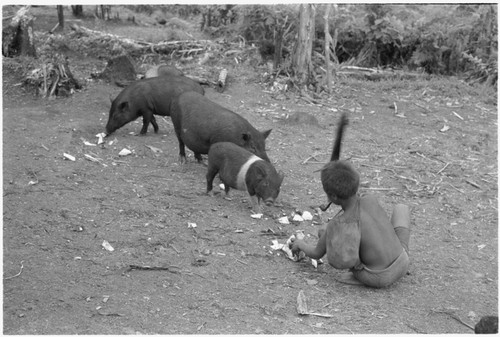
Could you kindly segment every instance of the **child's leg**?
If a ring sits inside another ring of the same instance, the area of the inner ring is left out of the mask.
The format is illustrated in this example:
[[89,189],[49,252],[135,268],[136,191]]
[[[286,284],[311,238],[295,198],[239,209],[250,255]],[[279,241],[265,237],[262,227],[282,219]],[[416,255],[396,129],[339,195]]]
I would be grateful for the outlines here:
[[401,244],[408,254],[409,252],[410,226],[410,211],[408,206],[403,204],[397,204],[394,208],[391,218],[391,222],[396,233],[399,239]]

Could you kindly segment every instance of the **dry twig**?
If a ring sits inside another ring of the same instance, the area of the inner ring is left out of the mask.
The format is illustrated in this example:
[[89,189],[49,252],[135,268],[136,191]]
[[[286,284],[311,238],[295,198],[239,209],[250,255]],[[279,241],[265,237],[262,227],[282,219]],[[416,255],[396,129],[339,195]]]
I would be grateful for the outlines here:
[[459,115],[459,114],[454,111],[451,112],[457,117],[463,121],[465,119]]
[[301,164],[305,164],[308,163],[309,160],[313,159],[317,162],[314,164],[325,163],[323,162],[319,162],[317,158],[315,157],[317,156],[323,153],[315,153],[313,154],[309,157],[304,160]]
[[465,182],[466,182],[471,185],[479,189],[481,189],[481,187],[477,184],[471,181],[466,179]]
[[236,261],[245,265],[247,265],[249,264],[241,260],[237,259],[236,260]]
[[456,190],[461,193],[464,194],[464,192],[456,187],[449,183],[446,183]]
[[366,190],[370,190],[385,191],[396,190],[399,188],[391,188],[375,187],[360,187],[360,189]]
[[466,323],[459,317],[453,313],[449,311],[443,310],[431,310],[432,312],[439,313],[443,313],[449,316],[474,331],[474,327]]
[[435,174],[440,174],[442,172],[448,167],[450,163],[446,163],[446,165]]
[[418,104],[414,102],[413,104],[416,105],[416,106],[421,108],[425,110],[430,113],[431,111],[427,108],[424,106]]
[[172,266],[145,266],[133,265],[129,265],[125,271],[123,272],[127,272],[133,270],[165,270],[169,271],[173,273],[179,273],[179,271],[175,271],[171,269],[174,268],[178,268],[180,267]]
[[22,272],[24,267],[23,264],[24,261],[21,261],[21,265],[19,273],[18,273],[15,275],[8,277],[4,278],[4,280],[6,280],[14,278],[19,276],[19,274],[20,276]]

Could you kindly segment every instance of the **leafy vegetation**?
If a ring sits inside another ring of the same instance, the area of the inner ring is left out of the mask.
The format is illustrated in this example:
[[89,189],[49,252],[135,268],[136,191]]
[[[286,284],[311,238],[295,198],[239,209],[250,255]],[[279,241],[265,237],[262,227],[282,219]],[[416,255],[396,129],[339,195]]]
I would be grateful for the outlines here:
[[337,14],[333,23],[338,30],[338,43],[336,51],[340,62],[348,62],[362,66],[422,67],[427,73],[444,74],[457,74],[465,72],[476,65],[470,63],[464,52],[489,64],[492,70],[497,58],[497,8],[493,5],[380,5],[361,5],[339,5]]
[[[368,5],[337,5],[330,19],[331,35],[334,36],[336,29],[338,34],[335,51],[340,63],[371,67],[390,67],[416,69],[420,68],[427,73],[451,75],[464,74],[479,81],[486,81],[495,85],[497,77],[497,54],[498,46],[497,7],[493,5],[411,5],[366,4]],[[236,13],[241,17],[236,31],[250,41],[272,40],[278,18],[286,17],[291,19],[288,38],[283,40],[283,45],[291,50],[298,17],[296,5],[254,6],[237,6]],[[318,7],[316,21],[316,38],[315,49],[322,53],[323,26],[322,9]]]
[[[496,86],[498,75],[498,7],[493,4],[448,4],[444,5],[394,4],[335,4],[329,19],[330,35],[335,38],[332,47],[335,53],[332,61],[345,65],[413,70],[440,75],[459,75],[473,83],[485,83]],[[259,47],[262,54],[268,53],[271,60],[278,34],[283,51],[284,64],[289,65],[297,33],[299,5],[295,4],[273,5],[145,5],[111,6],[111,20],[131,21],[129,30],[121,24],[120,33],[131,39],[155,43],[162,41],[189,40],[212,38],[232,42],[242,42],[247,45]],[[99,53],[98,57],[112,56],[127,52],[126,48],[118,44],[106,45],[110,42],[80,39],[76,33],[70,32],[70,37],[59,43],[67,44],[74,51]],[[316,5],[316,28],[313,59],[317,69],[324,66],[324,59],[317,55],[324,55],[324,5]],[[49,53],[49,48],[56,40],[43,34],[38,36],[40,48]],[[114,26],[102,24],[97,20],[95,29],[113,33]],[[84,6],[84,12],[94,11],[94,6]]]

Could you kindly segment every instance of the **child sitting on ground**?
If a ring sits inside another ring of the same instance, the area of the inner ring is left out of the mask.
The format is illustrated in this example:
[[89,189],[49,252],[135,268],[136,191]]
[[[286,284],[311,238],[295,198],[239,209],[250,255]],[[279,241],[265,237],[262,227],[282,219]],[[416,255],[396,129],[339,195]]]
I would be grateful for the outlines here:
[[319,240],[316,246],[309,245],[302,240],[295,240],[291,246],[292,253],[297,254],[302,251],[309,257],[313,259],[319,259],[326,254],[330,265],[340,269],[350,269],[349,273],[343,274],[339,281],[351,284],[363,284],[367,286],[379,288],[388,286],[407,274],[409,265],[409,238],[410,214],[408,206],[399,204],[394,207],[391,220],[387,215],[374,196],[368,195],[361,197],[357,195],[359,184],[359,174],[348,161],[334,160],[338,158],[340,150],[340,140],[343,126],[340,125],[336,148],[332,160],[321,170],[321,177],[323,188],[330,202],[340,206],[342,210],[326,226],[326,230],[319,230]]

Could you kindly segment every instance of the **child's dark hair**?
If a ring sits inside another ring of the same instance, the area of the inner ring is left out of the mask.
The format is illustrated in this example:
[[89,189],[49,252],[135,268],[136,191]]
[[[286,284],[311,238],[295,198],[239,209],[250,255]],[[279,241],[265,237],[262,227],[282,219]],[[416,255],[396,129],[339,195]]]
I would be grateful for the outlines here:
[[356,194],[358,190],[360,178],[358,173],[349,162],[341,160],[332,161],[325,165],[321,171],[321,179],[323,188],[329,199],[334,195],[341,199],[348,199]]

